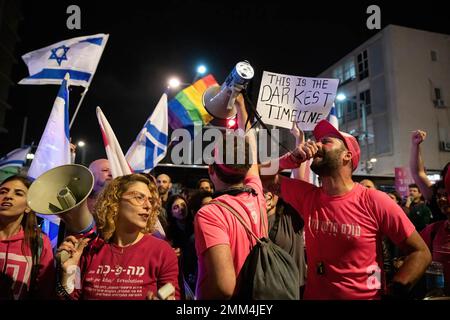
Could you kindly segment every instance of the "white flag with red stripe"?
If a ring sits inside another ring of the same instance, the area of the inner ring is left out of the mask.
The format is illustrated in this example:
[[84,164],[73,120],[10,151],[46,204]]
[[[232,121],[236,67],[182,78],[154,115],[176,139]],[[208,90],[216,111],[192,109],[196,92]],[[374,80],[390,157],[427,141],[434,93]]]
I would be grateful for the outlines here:
[[114,178],[133,173],[129,165],[126,160],[122,150],[114,133],[109,123],[103,113],[100,107],[97,107],[96,112],[99,123],[101,130],[107,156],[110,165],[111,173]]
[[[97,107],[96,112],[99,123],[101,130],[106,152],[110,167],[113,178],[133,173],[131,168],[126,160],[122,150],[118,141],[109,123],[103,113],[100,107]],[[157,218],[155,227],[164,239],[165,233],[163,228],[158,219]]]

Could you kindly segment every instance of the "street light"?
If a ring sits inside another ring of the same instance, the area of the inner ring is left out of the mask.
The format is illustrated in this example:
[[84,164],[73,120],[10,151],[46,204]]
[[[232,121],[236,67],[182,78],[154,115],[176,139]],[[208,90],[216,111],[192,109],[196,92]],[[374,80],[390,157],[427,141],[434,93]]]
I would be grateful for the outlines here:
[[202,64],[198,66],[196,70],[196,73],[192,82],[195,82],[199,77],[204,75],[207,71],[207,67],[204,65]]
[[347,98],[345,94],[341,93],[337,94],[336,99],[339,101],[343,101],[347,99],[345,98]]
[[84,141],[80,140],[79,142],[78,140],[77,146],[80,147],[81,151],[82,159],[81,158],[81,163],[82,165],[86,165],[85,161],[86,155],[86,143]]
[[197,68],[197,74],[201,75],[205,74],[207,70],[206,66],[203,65],[199,65]]
[[179,78],[175,77],[173,77],[169,79],[167,83],[168,83],[168,89],[175,89],[181,86],[181,85],[186,87],[191,85],[191,83],[181,82]]
[[170,78],[168,81],[168,88],[174,89],[179,87],[181,83],[179,79],[174,77],[175,78]]
[[362,130],[359,130],[359,133],[362,133],[363,137],[358,139],[364,139],[366,150],[365,169],[366,173],[370,173],[373,169],[373,165],[378,160],[375,158],[370,158],[369,139],[369,134],[367,126],[367,106],[365,101],[359,99],[349,98],[343,93],[338,93],[336,96],[336,100],[342,102],[346,100],[356,102],[358,106],[360,106],[361,110],[361,114]]

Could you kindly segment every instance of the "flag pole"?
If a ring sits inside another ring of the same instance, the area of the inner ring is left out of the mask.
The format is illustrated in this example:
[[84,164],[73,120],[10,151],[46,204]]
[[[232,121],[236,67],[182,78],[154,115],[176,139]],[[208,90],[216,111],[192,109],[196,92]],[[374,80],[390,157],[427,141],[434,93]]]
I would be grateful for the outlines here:
[[[71,129],[72,126],[79,110],[86,94],[89,89],[90,85],[95,74],[99,63],[97,63],[97,64],[90,80],[88,85],[82,93],[81,96],[81,98],[73,115],[69,125],[69,129]],[[107,42],[109,38],[109,35],[107,34],[104,39],[105,39],[105,41],[102,50],[100,54],[100,58],[103,54],[104,49],[106,46]]]
[[82,103],[87,92],[89,88],[90,82],[89,84],[81,94],[81,98],[73,115],[69,125],[69,129],[71,129],[72,126],[79,110]]

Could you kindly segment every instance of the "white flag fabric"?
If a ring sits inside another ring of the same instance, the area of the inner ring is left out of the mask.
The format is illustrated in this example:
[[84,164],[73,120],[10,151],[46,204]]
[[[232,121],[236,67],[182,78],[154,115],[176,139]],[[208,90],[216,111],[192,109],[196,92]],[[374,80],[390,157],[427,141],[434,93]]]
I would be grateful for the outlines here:
[[70,73],[71,85],[78,85],[88,87],[91,80],[95,72],[100,59],[109,36],[108,34],[97,34],[95,35],[74,38],[62,41],[52,45],[28,53],[22,56],[22,58],[27,66],[29,71],[29,76],[21,80],[18,84],[61,84],[66,73]]
[[165,156],[167,151],[168,137],[168,102],[167,95],[165,92],[161,97],[151,116],[148,118],[142,129],[126,154],[127,161],[135,172],[145,172],[147,173],[155,167]]
[[96,107],[96,112],[100,127],[107,156],[110,166],[112,177],[114,178],[132,173],[132,171],[126,160],[119,143],[109,123],[103,113],[100,107]]
[[68,80],[64,79],[54,103],[51,113],[42,136],[30,167],[28,171],[28,176],[34,179],[38,178],[42,174],[47,171],[58,166],[69,164],[71,163],[69,133],[69,103]]
[[[100,107],[96,107],[96,112],[100,127],[105,147],[106,152],[110,167],[113,178],[133,173],[123,153],[119,143],[109,123],[103,113]],[[163,239],[165,237],[165,233],[163,228],[161,224],[157,218],[155,227],[160,234]]]
[[[71,163],[70,147],[69,120],[69,99],[68,82],[70,77],[67,73],[65,78],[64,78],[55,101],[49,118],[30,167],[28,171],[28,176],[35,180],[42,174],[49,170],[58,166],[69,164]],[[49,237],[53,248],[57,245],[59,225],[60,220],[57,215],[37,215],[45,219],[42,229]]]

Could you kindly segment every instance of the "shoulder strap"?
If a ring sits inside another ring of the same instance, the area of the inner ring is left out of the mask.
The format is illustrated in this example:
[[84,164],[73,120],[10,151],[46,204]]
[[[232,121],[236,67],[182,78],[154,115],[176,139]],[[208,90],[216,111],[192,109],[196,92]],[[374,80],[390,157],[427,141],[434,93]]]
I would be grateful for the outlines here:
[[262,243],[258,237],[254,234],[250,228],[242,218],[237,212],[237,211],[227,204],[224,203],[216,200],[213,200],[208,203],[209,204],[216,204],[229,210],[238,220],[243,226],[247,233],[254,237],[254,238],[257,242]]

